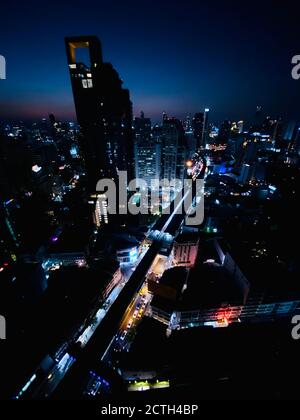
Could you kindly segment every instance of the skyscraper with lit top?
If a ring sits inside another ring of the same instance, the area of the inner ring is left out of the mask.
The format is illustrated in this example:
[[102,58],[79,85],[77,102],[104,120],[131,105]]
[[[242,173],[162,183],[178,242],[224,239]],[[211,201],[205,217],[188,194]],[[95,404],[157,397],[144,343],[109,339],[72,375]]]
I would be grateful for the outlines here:
[[[122,87],[122,81],[112,64],[103,62],[101,44],[98,38],[94,36],[82,36],[78,37],[65,38],[65,42],[70,75],[78,123],[81,129],[80,147],[84,158],[90,192],[95,191],[98,180],[104,178],[115,178],[119,170],[128,170],[128,178],[133,178],[134,172],[133,140],[132,131],[132,105],[128,90]],[[89,56],[89,63],[83,63],[76,59],[76,52],[81,49],[87,49]]]
[[[103,178],[117,180],[119,171],[127,171],[128,180],[134,179],[134,151],[132,127],[132,105],[128,90],[122,87],[123,83],[117,72],[110,63],[103,62],[101,44],[98,38],[94,36],[66,37],[65,43],[72,88],[77,118],[81,131],[79,142],[86,169],[88,191],[96,202],[94,219],[97,226],[108,222],[106,199],[105,193],[95,194],[97,182]],[[78,51],[83,49],[88,51],[88,62],[83,63],[77,56]]]

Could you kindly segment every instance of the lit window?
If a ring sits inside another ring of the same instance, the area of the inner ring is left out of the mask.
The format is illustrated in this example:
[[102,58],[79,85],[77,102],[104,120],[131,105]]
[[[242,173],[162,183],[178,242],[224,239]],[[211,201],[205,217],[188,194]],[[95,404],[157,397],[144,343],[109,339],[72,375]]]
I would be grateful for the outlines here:
[[91,88],[93,87],[93,83],[91,79],[84,79],[83,78],[82,83],[83,88]]

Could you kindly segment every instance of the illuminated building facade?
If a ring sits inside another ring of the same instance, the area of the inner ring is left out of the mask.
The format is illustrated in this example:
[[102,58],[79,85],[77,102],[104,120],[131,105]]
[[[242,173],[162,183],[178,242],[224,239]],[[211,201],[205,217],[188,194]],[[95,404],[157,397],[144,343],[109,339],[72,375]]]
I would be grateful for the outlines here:
[[108,209],[107,198],[105,194],[99,194],[98,196],[97,194],[96,205],[94,215],[94,222],[97,227],[99,227],[104,224],[108,224]]
[[133,123],[134,127],[135,145],[135,160],[136,178],[146,181],[149,187],[151,186],[151,181],[154,179],[159,179],[161,170],[161,143],[160,139],[153,135],[151,129],[151,119],[145,118],[144,113],[141,113],[141,118],[135,118]]
[[185,145],[185,139],[184,130],[182,125],[179,120],[174,119],[164,118],[162,130],[162,166],[161,179],[166,180],[170,182],[177,179],[183,180],[185,171],[185,164],[184,166],[186,152]]

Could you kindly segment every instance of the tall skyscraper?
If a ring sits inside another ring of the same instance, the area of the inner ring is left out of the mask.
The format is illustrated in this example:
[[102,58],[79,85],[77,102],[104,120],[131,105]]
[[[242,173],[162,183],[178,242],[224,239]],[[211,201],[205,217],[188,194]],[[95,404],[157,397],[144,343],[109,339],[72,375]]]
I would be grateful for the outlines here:
[[201,149],[205,148],[207,140],[208,132],[208,121],[209,109],[205,109],[204,113],[196,113],[194,117],[192,122],[192,126],[196,140],[197,144],[197,149]]
[[[81,128],[80,145],[84,160],[88,179],[88,187],[90,192],[94,192],[99,179],[106,178],[115,178],[119,170],[127,170],[129,179],[134,177],[134,161],[132,127],[132,106],[128,90],[122,87],[122,81],[117,72],[110,63],[103,62],[101,44],[98,38],[94,36],[82,36],[78,37],[65,38],[65,43],[73,93],[78,122]],[[84,49],[89,53],[89,63],[84,63],[75,57]]]
[[299,125],[296,129],[294,137],[292,143],[292,150],[296,152],[297,155],[300,156],[300,127]]
[[187,134],[187,132],[191,132],[192,130],[192,120],[190,115],[187,115],[187,116],[184,122],[184,130]]
[[10,200],[6,202],[0,203],[0,272],[3,272],[6,267],[10,264],[16,261],[16,254],[20,246],[20,238],[16,230],[16,227],[12,216],[10,210],[10,204],[15,200]]
[[185,147],[185,141],[184,130],[182,125],[180,121],[175,119],[164,119],[162,130],[162,142],[163,146],[162,165],[162,171],[161,178],[170,181],[177,179],[184,179],[185,164],[184,166],[186,148]]
[[290,143],[293,139],[295,134],[296,128],[296,121],[290,121],[286,127],[283,135],[283,140],[284,140]]
[[262,107],[263,106],[258,106],[257,105],[256,110],[253,120],[252,127],[254,131],[260,131],[264,121],[264,113]]
[[246,164],[251,164],[255,162],[257,158],[257,154],[259,146],[259,144],[257,140],[255,138],[254,140],[248,141],[247,144],[246,149],[245,147],[244,162]]
[[254,167],[249,165],[250,164],[243,164],[241,170],[239,181],[240,184],[245,185],[251,180],[252,174],[253,176]]
[[242,134],[244,130],[244,121],[239,121],[237,125],[238,127],[238,134]]
[[219,141],[223,143],[227,143],[232,133],[231,131],[232,125],[231,121],[225,120],[221,125],[219,132],[218,139]]
[[287,147],[283,141],[283,132],[282,134],[283,128],[283,122],[281,118],[277,118],[279,119],[274,120],[272,126],[272,133],[271,138],[274,143],[276,148],[279,149]]
[[135,140],[135,160],[136,178],[145,180],[150,187],[152,179],[159,179],[161,170],[161,140],[151,132],[151,121],[149,118],[145,118],[143,111],[140,118],[135,118],[133,123]]

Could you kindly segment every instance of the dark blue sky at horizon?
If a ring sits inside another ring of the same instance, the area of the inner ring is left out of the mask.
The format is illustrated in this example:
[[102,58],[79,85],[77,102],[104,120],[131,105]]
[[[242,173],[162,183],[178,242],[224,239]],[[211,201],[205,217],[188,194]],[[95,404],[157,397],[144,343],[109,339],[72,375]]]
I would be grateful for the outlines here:
[[300,32],[297,20],[298,13],[289,1],[280,6],[274,1],[264,0],[238,4],[232,1],[187,0],[183,1],[111,0],[59,2],[55,0],[51,2],[29,1],[22,3],[13,0],[1,5],[0,54],[5,56],[7,63],[7,80],[0,80],[0,120],[42,118],[53,112],[59,119],[74,119],[75,115],[64,45],[64,37],[76,35],[96,35],[101,39],[104,60],[112,63],[124,81],[124,87],[129,88],[136,115],[142,110],[156,122],[164,110],[171,116],[183,117],[209,107],[213,120],[252,118],[257,105],[261,105],[267,114],[300,120],[300,81],[294,81],[291,76],[291,58],[300,52]]

